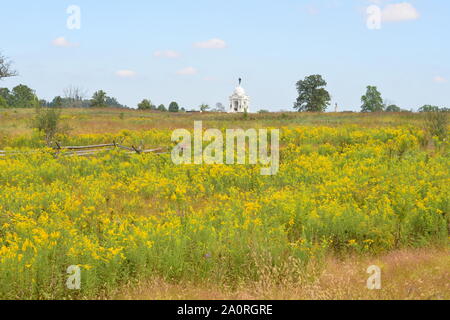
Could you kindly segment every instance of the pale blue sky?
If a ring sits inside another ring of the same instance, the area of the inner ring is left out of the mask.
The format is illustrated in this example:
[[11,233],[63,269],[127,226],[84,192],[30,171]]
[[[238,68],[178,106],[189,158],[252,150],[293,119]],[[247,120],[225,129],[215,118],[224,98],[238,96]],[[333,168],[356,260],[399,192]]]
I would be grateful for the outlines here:
[[[197,107],[202,103],[227,103],[239,77],[243,78],[243,86],[252,99],[252,109],[291,110],[296,97],[295,82],[310,74],[322,74],[328,82],[328,89],[342,110],[359,110],[361,97],[367,85],[377,85],[385,98],[405,109],[417,109],[425,103],[450,107],[450,45],[448,40],[450,29],[450,0],[391,1],[387,0],[240,0],[184,0],[151,1],[137,0],[123,1],[91,0],[55,1],[3,0],[0,24],[0,50],[13,60],[21,76],[3,81],[0,85],[9,87],[23,83],[35,89],[39,97],[49,99],[62,94],[64,88],[70,85],[82,87],[90,94],[101,88],[122,103],[134,108],[142,98],[150,98],[155,104],[168,103],[175,100],[188,109]],[[383,12],[380,30],[370,30],[366,24],[366,8],[375,3]],[[78,5],[81,9],[81,30],[69,30],[65,24],[69,15],[65,12],[69,5]]]

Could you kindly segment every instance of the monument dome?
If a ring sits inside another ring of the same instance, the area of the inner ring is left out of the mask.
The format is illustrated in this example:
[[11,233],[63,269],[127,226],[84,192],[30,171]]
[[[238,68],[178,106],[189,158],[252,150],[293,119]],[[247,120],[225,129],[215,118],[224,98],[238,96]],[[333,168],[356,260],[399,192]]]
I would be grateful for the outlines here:
[[240,86],[236,87],[236,88],[233,95],[241,97],[246,95],[245,90]]
[[235,89],[233,93],[230,97],[230,104],[229,113],[241,113],[248,112],[250,111],[249,107],[250,99],[247,95],[245,91],[241,86],[241,79],[239,79],[239,84]]

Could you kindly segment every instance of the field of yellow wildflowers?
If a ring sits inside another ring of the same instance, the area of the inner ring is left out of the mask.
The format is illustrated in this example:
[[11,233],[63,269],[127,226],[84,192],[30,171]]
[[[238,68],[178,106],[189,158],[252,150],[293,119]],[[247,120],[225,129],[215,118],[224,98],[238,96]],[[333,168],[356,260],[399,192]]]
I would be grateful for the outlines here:
[[[281,126],[280,172],[274,176],[261,176],[259,166],[228,165],[173,165],[169,155],[127,155],[120,151],[109,151],[95,157],[54,157],[50,151],[43,148],[38,134],[25,130],[19,134],[0,126],[0,149],[38,150],[38,152],[0,158],[0,299],[43,299],[107,297],[121,286],[137,280],[158,278],[175,283],[179,281],[208,281],[232,286],[244,281],[258,280],[266,266],[306,265],[310,259],[317,259],[328,254],[371,254],[409,247],[448,246],[450,218],[450,162],[448,144],[442,141],[431,146],[425,132],[418,125],[409,125],[392,116],[384,121],[385,125],[358,124],[358,116],[336,125],[332,114],[317,125],[302,124],[299,118],[283,118],[247,120],[243,126]],[[126,144],[143,143],[147,146],[170,146],[171,126],[142,129],[146,120],[138,121],[139,130],[120,130],[120,120],[102,133],[82,133],[77,126],[71,135],[59,137],[63,144],[79,145],[116,141]],[[82,269],[81,290],[73,292],[66,287],[67,267],[77,265]],[[224,119],[210,119],[210,124],[224,129],[237,123]],[[280,278],[295,277],[294,270],[286,268],[275,276]],[[187,128],[192,127],[191,117],[173,119],[176,124],[183,121]],[[66,120],[79,121],[80,114],[68,114]]]

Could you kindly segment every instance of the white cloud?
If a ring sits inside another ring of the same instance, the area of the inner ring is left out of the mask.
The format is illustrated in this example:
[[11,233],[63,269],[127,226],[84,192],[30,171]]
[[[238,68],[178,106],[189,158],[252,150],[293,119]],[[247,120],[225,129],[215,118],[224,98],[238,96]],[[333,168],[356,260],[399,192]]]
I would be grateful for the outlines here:
[[197,74],[197,70],[193,67],[187,67],[182,69],[177,72],[178,75],[192,75]]
[[447,79],[441,76],[436,76],[437,77],[434,77],[433,81],[436,83],[442,84],[440,83],[446,83],[447,81]]
[[116,72],[116,75],[123,78],[130,78],[135,76],[136,74],[137,73],[131,70],[120,70]]
[[194,47],[204,49],[222,49],[226,47],[227,46],[225,41],[217,38],[216,38],[206,41],[202,42],[198,42],[194,44]]
[[411,4],[407,2],[402,2],[404,3],[388,4],[382,11],[382,21],[392,22],[412,20],[417,20],[420,16],[420,14],[416,8]]
[[155,57],[171,58],[172,59],[180,57],[180,53],[177,52],[172,50],[165,50],[161,51],[156,51],[154,54]]
[[79,45],[76,43],[72,43],[63,37],[59,37],[55,39],[52,42],[53,45],[59,47],[67,47],[65,48],[72,47],[76,47]]
[[310,15],[315,15],[319,14],[320,10],[314,5],[307,5],[306,8],[306,12]]

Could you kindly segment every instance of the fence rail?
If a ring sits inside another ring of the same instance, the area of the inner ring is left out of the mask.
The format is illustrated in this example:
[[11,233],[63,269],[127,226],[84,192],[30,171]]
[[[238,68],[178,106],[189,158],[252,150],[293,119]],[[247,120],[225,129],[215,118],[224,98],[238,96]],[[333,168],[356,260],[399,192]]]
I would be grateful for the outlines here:
[[93,149],[109,147],[114,147],[117,145],[114,143],[112,144],[104,144],[85,146],[60,146],[58,143],[57,146],[55,149],[64,150],[76,150]]
[[[110,144],[102,144],[83,146],[62,146],[56,143],[56,147],[53,148],[53,154],[56,156],[93,156],[102,152],[115,150],[118,149],[124,150],[126,154],[146,154],[150,153],[159,154],[166,154],[167,148],[162,147],[151,149],[143,149],[143,147],[137,147],[133,146],[129,147],[118,144],[114,142]],[[24,155],[33,154],[42,152],[38,150],[24,151],[25,152],[17,151],[10,151],[0,150],[0,158],[9,155]]]

